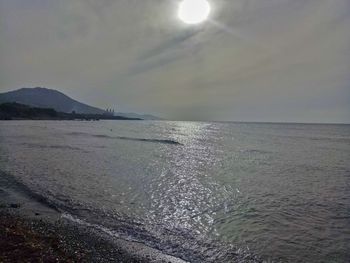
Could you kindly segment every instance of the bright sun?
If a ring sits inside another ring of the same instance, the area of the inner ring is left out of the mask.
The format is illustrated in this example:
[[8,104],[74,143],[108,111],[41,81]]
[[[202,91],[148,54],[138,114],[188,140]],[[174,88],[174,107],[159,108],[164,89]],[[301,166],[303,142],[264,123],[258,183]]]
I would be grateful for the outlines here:
[[183,0],[179,5],[178,16],[180,20],[187,24],[198,24],[204,22],[209,16],[211,9],[210,5],[207,0]]

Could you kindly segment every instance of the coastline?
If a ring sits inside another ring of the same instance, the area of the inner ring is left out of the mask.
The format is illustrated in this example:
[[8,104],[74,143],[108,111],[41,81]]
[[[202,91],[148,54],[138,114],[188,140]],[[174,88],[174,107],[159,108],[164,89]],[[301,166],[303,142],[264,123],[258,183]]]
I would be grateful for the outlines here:
[[77,224],[63,216],[63,214],[56,210],[37,201],[21,191],[17,191],[11,184],[3,183],[7,176],[0,172],[0,198],[0,234],[1,238],[0,245],[0,262],[23,262],[23,260],[30,262],[132,262],[183,263],[183,260],[165,254],[160,251],[139,243],[112,237],[91,227]]
[[[133,262],[140,263],[175,263],[198,262],[225,262],[249,263],[262,262],[259,258],[250,253],[244,254],[238,253],[234,250],[219,259],[205,259],[201,257],[184,260],[178,257],[172,256],[160,250],[137,241],[123,239],[103,227],[86,222],[67,213],[49,202],[38,194],[33,192],[26,186],[12,176],[0,170],[0,262],[64,262],[118,262],[129,263]],[[184,257],[192,256],[187,253]]]
[[58,121],[69,120],[73,121],[78,120],[92,121],[107,120],[144,120],[140,118],[133,118],[115,115],[111,112],[99,113],[77,113],[74,111],[70,113],[64,112],[59,112],[52,108],[48,108],[34,107],[28,105],[22,104],[15,102],[8,102],[4,103],[0,103],[0,120],[54,120]]

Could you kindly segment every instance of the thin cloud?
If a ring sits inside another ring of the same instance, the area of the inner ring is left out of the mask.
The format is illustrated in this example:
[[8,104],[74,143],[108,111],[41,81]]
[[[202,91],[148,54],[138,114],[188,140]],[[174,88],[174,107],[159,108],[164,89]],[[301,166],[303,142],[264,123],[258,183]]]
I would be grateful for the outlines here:
[[104,108],[108,105],[119,105],[120,110],[132,110],[156,114],[171,119],[231,120],[337,122],[350,122],[350,88],[349,84],[350,60],[350,2],[345,0],[211,0],[213,7],[212,21],[195,28],[184,25],[176,17],[176,1],[150,0],[100,0],[62,0],[58,1],[44,0],[0,0],[0,92],[27,86],[44,86],[58,89],[87,103]]

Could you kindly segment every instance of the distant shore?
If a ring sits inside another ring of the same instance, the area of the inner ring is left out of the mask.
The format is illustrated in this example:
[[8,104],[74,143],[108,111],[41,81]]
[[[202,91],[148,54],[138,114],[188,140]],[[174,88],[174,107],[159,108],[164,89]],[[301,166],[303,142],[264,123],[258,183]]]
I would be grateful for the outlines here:
[[90,121],[109,120],[144,120],[139,118],[130,118],[121,116],[117,116],[110,114],[93,114],[79,113],[73,112],[71,113],[59,112],[51,108],[43,108],[33,107],[26,105],[14,102],[12,103],[6,103],[0,104],[0,120],[86,120]]

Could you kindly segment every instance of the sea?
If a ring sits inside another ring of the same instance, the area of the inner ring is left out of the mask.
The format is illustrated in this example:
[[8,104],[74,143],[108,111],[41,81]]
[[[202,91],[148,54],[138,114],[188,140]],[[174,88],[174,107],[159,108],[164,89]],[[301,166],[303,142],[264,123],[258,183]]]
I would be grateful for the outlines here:
[[206,122],[148,121],[1,121],[0,126],[0,165],[1,177],[11,178],[19,183],[18,191],[25,191],[38,200],[58,209],[64,218],[78,224],[86,224],[118,238],[142,243],[189,262],[350,262],[350,125]]

